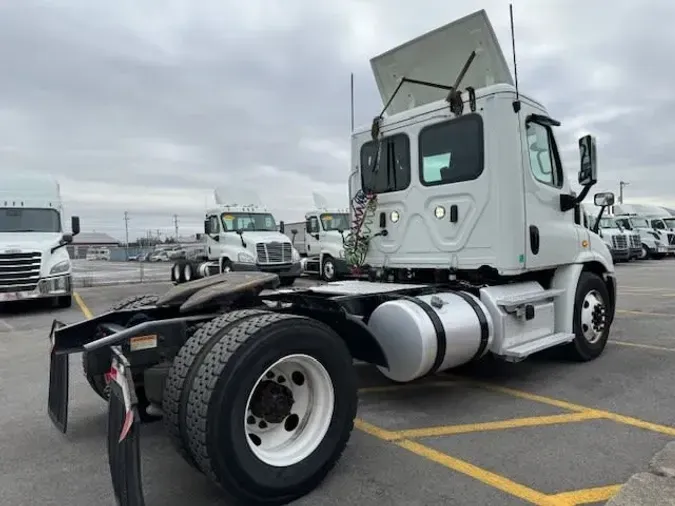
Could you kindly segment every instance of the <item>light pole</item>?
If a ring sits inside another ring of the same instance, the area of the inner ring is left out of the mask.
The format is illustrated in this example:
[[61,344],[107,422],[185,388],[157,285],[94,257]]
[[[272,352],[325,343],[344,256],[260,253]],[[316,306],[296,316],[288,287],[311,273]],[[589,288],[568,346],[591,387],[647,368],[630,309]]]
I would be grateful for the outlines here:
[[623,204],[623,188],[626,186],[630,184],[630,183],[622,181],[620,181],[619,186],[620,186],[619,197],[619,203],[622,204]]

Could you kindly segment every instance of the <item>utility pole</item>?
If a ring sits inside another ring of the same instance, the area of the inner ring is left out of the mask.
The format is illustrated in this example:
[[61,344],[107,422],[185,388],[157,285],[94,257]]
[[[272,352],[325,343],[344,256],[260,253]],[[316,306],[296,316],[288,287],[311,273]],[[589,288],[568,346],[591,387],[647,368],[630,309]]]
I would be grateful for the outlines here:
[[124,212],[125,230],[125,255],[127,261],[128,259],[128,250],[129,244],[128,225],[129,217],[127,211]]
[[630,183],[622,181],[620,181],[619,186],[620,186],[619,197],[619,203],[622,204],[623,204],[623,188],[626,186],[630,184]]
[[177,214],[175,214],[173,215],[175,231],[175,237],[177,243],[178,241],[178,235],[179,231],[178,226],[178,218]]

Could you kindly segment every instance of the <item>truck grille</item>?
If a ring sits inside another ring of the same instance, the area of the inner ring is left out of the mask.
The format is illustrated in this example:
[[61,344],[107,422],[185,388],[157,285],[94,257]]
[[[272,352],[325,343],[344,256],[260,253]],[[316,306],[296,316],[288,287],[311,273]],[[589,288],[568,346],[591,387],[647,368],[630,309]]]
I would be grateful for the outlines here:
[[288,263],[292,262],[292,247],[290,243],[270,242],[272,243],[256,243],[256,251],[259,264],[275,264]]
[[639,248],[641,247],[641,243],[639,235],[635,234],[631,234],[630,239],[631,247],[634,248]]
[[621,250],[626,249],[627,247],[627,240],[625,236],[623,235],[616,235],[612,237],[612,242],[614,249]]
[[668,243],[671,245],[675,245],[675,233],[668,233],[667,235],[668,239]]
[[23,253],[0,253],[0,293],[20,291],[30,291],[36,288],[40,276],[41,256],[41,252],[25,252]]

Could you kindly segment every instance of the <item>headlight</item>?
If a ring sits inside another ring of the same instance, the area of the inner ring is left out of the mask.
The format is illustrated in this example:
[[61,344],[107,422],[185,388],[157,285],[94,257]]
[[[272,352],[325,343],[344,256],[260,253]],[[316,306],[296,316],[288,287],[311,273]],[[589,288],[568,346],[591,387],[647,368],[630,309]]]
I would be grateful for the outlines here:
[[301,257],[297,249],[296,248],[292,248],[292,261],[295,262],[299,262]]
[[255,257],[248,253],[244,252],[238,254],[238,261],[242,263],[255,263],[256,260]]
[[445,208],[442,206],[437,206],[434,211],[436,218],[441,219],[445,216]]
[[50,275],[53,275],[62,273],[66,272],[70,269],[71,265],[69,260],[65,260],[55,264],[50,270]]

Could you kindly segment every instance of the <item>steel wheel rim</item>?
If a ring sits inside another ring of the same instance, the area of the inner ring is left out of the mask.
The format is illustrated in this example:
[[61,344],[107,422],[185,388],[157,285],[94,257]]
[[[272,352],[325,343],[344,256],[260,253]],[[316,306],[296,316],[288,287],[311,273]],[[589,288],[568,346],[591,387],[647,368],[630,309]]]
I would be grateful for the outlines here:
[[184,270],[184,277],[186,281],[190,281],[192,277],[192,269],[190,265],[188,264],[186,264]]
[[331,279],[333,278],[334,274],[334,268],[333,263],[329,260],[328,260],[324,262],[324,274],[326,278]]
[[606,306],[602,297],[597,290],[592,290],[587,293],[582,302],[581,311],[581,330],[585,338],[589,344],[594,344],[601,339],[606,327]]
[[175,264],[173,268],[174,272],[174,279],[175,281],[179,281],[180,279],[180,272],[181,272],[179,264]]
[[315,358],[302,354],[295,354],[284,357],[276,362],[259,377],[248,397],[243,423],[248,445],[255,457],[268,465],[276,467],[288,467],[304,460],[320,445],[329,428],[335,405],[335,394],[331,378],[324,366]]

